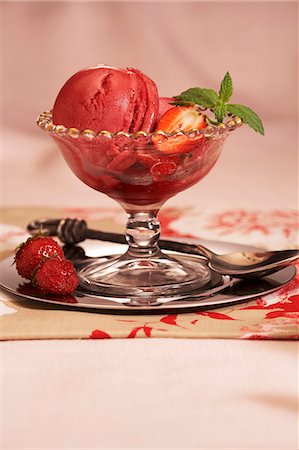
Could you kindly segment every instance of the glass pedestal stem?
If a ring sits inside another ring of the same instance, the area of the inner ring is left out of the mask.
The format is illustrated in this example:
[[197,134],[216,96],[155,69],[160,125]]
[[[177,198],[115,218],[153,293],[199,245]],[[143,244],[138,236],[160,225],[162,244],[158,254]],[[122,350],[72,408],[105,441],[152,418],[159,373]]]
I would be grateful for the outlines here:
[[155,256],[161,253],[158,244],[160,236],[160,224],[157,215],[157,211],[150,211],[148,212],[136,212],[128,213],[128,218],[125,235],[129,246],[127,253],[128,256],[135,258],[145,258]]
[[80,270],[79,277],[81,286],[104,295],[130,298],[134,303],[134,305],[155,302],[159,296],[180,296],[200,288],[208,284],[211,278],[211,271],[201,259],[184,255],[163,253],[160,249],[158,243],[160,235],[160,225],[157,215],[159,208],[153,208],[146,211],[135,211],[128,208],[127,213],[128,218],[125,235],[128,245],[128,249],[124,254],[89,262]]

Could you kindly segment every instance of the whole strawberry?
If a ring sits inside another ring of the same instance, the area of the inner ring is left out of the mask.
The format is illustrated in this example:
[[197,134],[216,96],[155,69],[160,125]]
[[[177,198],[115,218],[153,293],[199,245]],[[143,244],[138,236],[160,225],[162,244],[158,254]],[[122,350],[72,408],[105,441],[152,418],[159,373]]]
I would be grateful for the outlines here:
[[53,256],[49,258],[45,257],[40,263],[34,273],[33,278],[33,284],[43,291],[44,293],[51,294],[69,294],[75,290],[78,285],[78,278],[74,267],[71,261],[68,260],[59,256]]
[[58,255],[62,257],[64,256],[63,250],[55,240],[47,236],[34,236],[36,237],[31,237],[17,248],[15,258],[17,272],[24,278],[31,280],[33,272],[44,257],[50,257],[53,255]]

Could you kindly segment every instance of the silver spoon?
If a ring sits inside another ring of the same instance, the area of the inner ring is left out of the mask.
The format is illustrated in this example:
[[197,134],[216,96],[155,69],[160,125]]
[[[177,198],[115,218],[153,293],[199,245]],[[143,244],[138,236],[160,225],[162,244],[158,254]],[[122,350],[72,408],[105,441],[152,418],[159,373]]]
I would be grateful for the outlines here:
[[[253,251],[235,252],[222,255],[218,255],[200,244],[191,244],[164,239],[160,239],[159,244],[161,249],[202,256],[208,259],[208,265],[214,271],[223,275],[229,275],[235,278],[246,279],[263,277],[290,265],[299,258],[299,250],[294,249],[273,251]],[[85,221],[76,219],[53,219],[44,218],[33,221],[27,225],[27,229],[30,234],[34,235],[40,232],[46,232],[52,236],[56,236],[63,242],[69,245],[73,245],[87,239],[95,239],[99,240],[125,244],[126,242],[124,235],[117,233],[106,232],[89,229]]]
[[197,249],[205,256],[207,257],[209,267],[218,273],[225,275],[230,275],[235,278],[250,279],[263,277],[290,265],[299,258],[299,250],[294,249],[273,251],[252,251],[236,252],[219,255],[201,245],[197,245]]

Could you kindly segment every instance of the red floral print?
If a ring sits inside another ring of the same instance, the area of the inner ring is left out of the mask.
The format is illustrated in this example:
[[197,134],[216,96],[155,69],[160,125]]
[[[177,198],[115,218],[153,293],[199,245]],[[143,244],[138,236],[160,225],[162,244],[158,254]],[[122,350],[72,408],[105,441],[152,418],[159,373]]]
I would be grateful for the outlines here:
[[151,335],[152,327],[150,327],[146,325],[138,327],[137,327],[132,330],[127,337],[128,338],[135,338],[137,334],[140,330],[143,330],[145,336],[147,337],[151,337]]
[[97,330],[93,330],[89,337],[91,339],[108,339],[112,337],[107,333],[101,330],[95,329]]
[[244,235],[254,232],[258,232],[264,235],[268,235],[275,231],[279,231],[285,238],[289,238],[292,233],[296,233],[298,230],[298,213],[295,211],[279,211],[279,210],[267,212],[258,210],[257,211],[231,210],[212,216],[209,222],[207,223],[206,228],[219,230],[219,235],[226,235],[235,232]]
[[237,320],[225,314],[220,313],[213,311],[206,311],[204,312],[200,312],[196,313],[196,314],[209,317],[214,319],[223,320]]

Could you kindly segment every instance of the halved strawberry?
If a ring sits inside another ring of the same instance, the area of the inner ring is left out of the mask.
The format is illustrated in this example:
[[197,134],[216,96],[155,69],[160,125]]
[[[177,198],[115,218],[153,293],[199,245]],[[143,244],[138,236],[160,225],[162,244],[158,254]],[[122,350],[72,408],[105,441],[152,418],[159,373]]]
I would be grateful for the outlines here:
[[143,151],[137,151],[137,157],[139,162],[142,166],[150,168],[160,160],[158,155],[156,153]]
[[[178,131],[190,131],[194,129],[202,129],[206,127],[205,117],[193,106],[175,106],[167,111],[161,118],[158,124],[157,129],[168,133],[172,133]],[[183,135],[173,136],[167,138],[157,135],[153,136],[153,141],[159,151],[166,153],[181,153],[190,151],[190,146],[192,146],[204,137],[200,134],[193,138]]]
[[168,161],[164,161],[166,162],[158,162],[154,165],[152,166],[150,171],[152,176],[155,181],[159,181],[162,180],[175,173],[177,166],[174,162]]
[[169,109],[161,118],[157,126],[157,130],[162,130],[168,132],[178,131],[181,130],[188,131],[192,129],[203,129],[206,125],[204,117],[195,107],[191,106],[176,106]]
[[181,158],[180,155],[171,155],[163,154],[163,155],[157,152],[148,152],[144,151],[146,152],[138,152],[137,154],[137,158],[139,162],[143,166],[147,168],[151,168],[156,164],[161,162],[168,163],[170,162],[175,164],[176,165],[180,162]]
[[135,152],[131,149],[126,149],[122,151],[108,164],[107,165],[107,169],[114,171],[121,172],[125,171],[133,165],[134,165],[137,159],[136,156],[136,152]]

